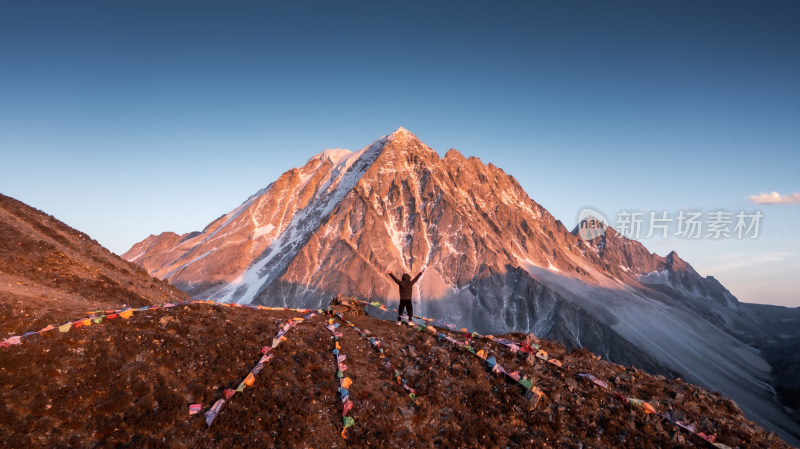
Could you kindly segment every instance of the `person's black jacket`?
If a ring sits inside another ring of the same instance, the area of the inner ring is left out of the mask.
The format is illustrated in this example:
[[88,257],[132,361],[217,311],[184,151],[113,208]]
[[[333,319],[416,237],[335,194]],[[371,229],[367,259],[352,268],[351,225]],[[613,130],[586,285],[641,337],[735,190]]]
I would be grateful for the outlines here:
[[421,276],[422,272],[421,272],[412,280],[408,274],[404,274],[403,279],[397,279],[392,273],[388,273],[394,281],[399,285],[400,293],[400,300],[412,300],[412,288],[413,286]]

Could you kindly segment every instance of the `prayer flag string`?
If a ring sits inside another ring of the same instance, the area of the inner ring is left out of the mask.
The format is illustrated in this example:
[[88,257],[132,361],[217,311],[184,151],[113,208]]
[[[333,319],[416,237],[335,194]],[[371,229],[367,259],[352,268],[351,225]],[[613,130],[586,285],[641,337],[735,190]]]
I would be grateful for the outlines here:
[[205,413],[207,427],[211,425],[224,406],[237,392],[240,393],[244,391],[246,387],[252,386],[255,382],[256,376],[262,371],[264,367],[275,355],[271,351],[281,344],[286,339],[285,335],[299,323],[312,318],[318,313],[312,312],[301,318],[293,318],[286,322],[277,333],[269,346],[263,346],[261,350],[261,356],[256,364],[240,383],[236,389],[225,389],[223,393],[225,397],[217,400]]
[[134,312],[149,311],[171,308],[178,306],[192,304],[205,304],[217,306],[237,308],[245,308],[257,310],[278,311],[292,311],[302,313],[307,313],[311,311],[310,309],[303,309],[281,308],[260,306],[223,303],[219,303],[211,301],[194,300],[174,303],[167,303],[160,305],[143,306],[138,308],[130,308],[113,310],[97,311],[88,312],[89,316],[74,321],[70,321],[58,326],[49,325],[37,331],[30,331],[20,335],[8,337],[0,342],[0,348],[8,347],[21,344],[23,339],[36,335],[40,335],[56,329],[62,333],[66,333],[73,329],[102,323],[105,320],[113,320],[118,318],[129,319],[133,316]]
[[347,370],[347,366],[343,363],[346,359],[346,355],[341,353],[341,345],[339,340],[344,335],[336,330],[341,325],[334,322],[333,318],[330,318],[326,327],[333,334],[334,346],[333,352],[337,367],[336,376],[339,382],[339,391],[342,403],[342,407],[343,427],[341,433],[342,439],[347,439],[346,431],[349,427],[353,426],[355,422],[353,418],[348,415],[354,405],[350,398],[350,388],[352,384],[352,379],[343,374]]
[[359,336],[368,341],[373,349],[379,353],[379,357],[383,360],[383,367],[392,373],[393,377],[402,388],[409,392],[408,395],[412,401],[416,402],[416,390],[408,385],[407,381],[400,375],[400,371],[395,368],[385,354],[384,348],[381,347],[382,342],[375,337],[369,337],[368,335],[369,331],[360,329],[351,322],[345,319],[342,315],[337,313],[335,315],[339,320],[347,325],[357,332]]
[[[509,373],[484,351],[475,352],[469,344],[469,339],[473,337],[482,338],[507,347],[514,353],[525,353],[527,358],[532,356],[541,360],[556,368],[563,368],[562,362],[553,358],[537,344],[518,343],[504,338],[498,338],[491,335],[482,335],[476,332],[471,333],[462,327],[461,331],[465,332],[466,342],[461,342],[444,333],[438,333],[439,339],[445,339],[469,351],[485,360],[492,370],[502,372],[520,383],[523,387],[530,388],[537,396],[542,397],[543,393],[530,383],[529,379],[521,378],[517,372]],[[674,421],[668,413],[658,415],[654,407],[646,401],[630,397],[626,397],[614,390],[609,388],[607,383],[590,374],[581,373],[577,375],[587,380],[609,392],[621,402],[633,408],[640,409],[646,414],[654,414],[667,422],[685,430],[718,449],[731,449],[727,445],[717,442],[715,436],[695,431],[694,425],[681,421]],[[414,315],[418,319],[427,322],[426,326],[416,325],[419,331],[426,328],[430,331],[435,332],[434,326],[442,329],[455,330],[456,326],[440,320]],[[391,310],[397,312],[397,310],[375,301],[371,302],[351,298],[353,301],[385,311]],[[534,392],[534,387],[539,392]]]
[[89,317],[82,318],[74,321],[70,321],[58,326],[49,325],[38,331],[31,331],[19,336],[15,336],[9,337],[0,342],[0,347],[6,347],[21,344],[23,338],[27,338],[36,335],[41,335],[45,333],[56,329],[62,333],[66,333],[73,329],[90,326],[94,324],[99,324],[106,320],[113,320],[118,318],[129,319],[132,317],[134,312],[155,310],[174,307],[180,305],[184,305],[192,303],[191,301],[176,303],[168,303],[158,306],[146,306],[135,308],[91,312]]

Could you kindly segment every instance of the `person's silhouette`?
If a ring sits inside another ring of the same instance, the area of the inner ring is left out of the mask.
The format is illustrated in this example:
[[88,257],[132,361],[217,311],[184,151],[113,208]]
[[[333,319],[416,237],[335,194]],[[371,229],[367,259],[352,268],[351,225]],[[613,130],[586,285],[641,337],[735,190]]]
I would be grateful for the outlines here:
[[413,308],[411,300],[412,298],[412,288],[425,270],[423,269],[412,280],[409,274],[405,273],[402,275],[402,279],[397,279],[391,272],[387,271],[387,272],[394,282],[398,284],[400,295],[400,304],[398,312],[397,323],[399,325],[401,321],[401,317],[405,308],[410,323],[412,321],[413,313]]

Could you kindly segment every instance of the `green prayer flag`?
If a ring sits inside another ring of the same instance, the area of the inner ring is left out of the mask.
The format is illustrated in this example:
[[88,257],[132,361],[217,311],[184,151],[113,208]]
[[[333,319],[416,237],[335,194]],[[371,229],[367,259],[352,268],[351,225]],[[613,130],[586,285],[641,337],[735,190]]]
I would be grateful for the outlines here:
[[343,419],[343,427],[346,428],[347,428],[354,425],[354,420],[353,418],[349,416],[345,416]]
[[98,317],[91,320],[96,324],[98,324],[102,322],[103,318],[104,317]]
[[336,373],[337,378],[342,378],[344,377],[342,371],[338,370],[337,371],[337,375]]
[[532,386],[532,382],[531,380],[526,378],[523,378],[519,380],[519,383],[527,389],[530,390]]
[[236,390],[238,392],[243,392],[246,386],[243,382],[241,383],[240,383]]
[[475,352],[474,348],[468,345],[467,344],[466,349],[469,351],[474,354],[475,354]]

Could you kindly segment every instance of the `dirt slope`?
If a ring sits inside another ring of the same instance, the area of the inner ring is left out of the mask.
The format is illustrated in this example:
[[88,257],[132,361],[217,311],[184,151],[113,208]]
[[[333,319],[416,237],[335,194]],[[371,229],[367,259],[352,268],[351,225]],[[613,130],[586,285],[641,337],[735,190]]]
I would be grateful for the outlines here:
[[70,227],[55,218],[0,193],[0,339],[13,334],[25,324],[38,329],[55,322],[78,318],[91,310],[158,304],[189,299],[184,293],[149,275],[142,269],[121,259],[104,248],[85,234]]
[[[712,447],[707,443],[639,407],[621,403],[613,394],[577,374],[590,373],[623,395],[647,400],[659,414],[669,412],[674,420],[683,420],[731,447],[789,447],[745,418],[731,401],[678,380],[672,381],[596,359],[584,349],[567,354],[560,345],[539,340],[540,347],[564,365],[560,368],[523,352],[512,353],[507,347],[485,339],[471,339],[475,351],[486,350],[509,371],[518,370],[545,394],[541,399],[526,398],[525,389],[501,374],[492,373],[481,358],[429,332],[368,317],[355,308],[343,314],[348,321],[379,340],[386,356],[418,395],[414,402],[384,367],[378,351],[348,325],[339,322],[341,353],[346,355],[344,375],[350,378],[351,417],[356,421],[342,439],[342,409],[332,333],[326,328],[331,318],[322,314],[299,323],[285,335],[287,340],[271,351],[273,357],[256,376],[254,384],[231,398],[209,428],[203,414],[189,415],[189,404],[201,403],[203,412],[246,377],[286,320],[304,313],[190,303],[172,308],[136,311],[129,319],[116,318],[62,333],[56,330],[25,338],[21,344],[0,349],[0,443],[9,447],[558,447],[629,447],[633,448]],[[507,339],[534,342],[534,337],[513,333]],[[466,339],[462,332],[439,331],[459,341]]]

